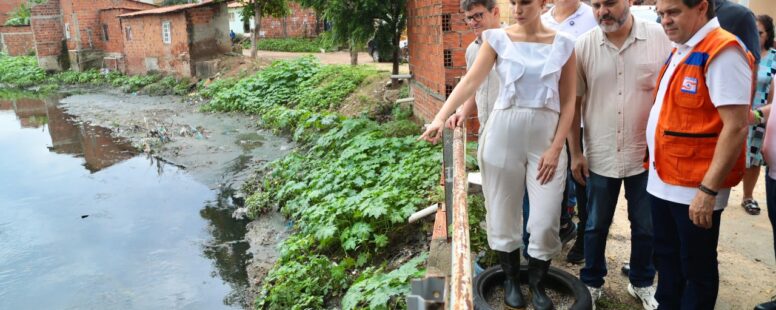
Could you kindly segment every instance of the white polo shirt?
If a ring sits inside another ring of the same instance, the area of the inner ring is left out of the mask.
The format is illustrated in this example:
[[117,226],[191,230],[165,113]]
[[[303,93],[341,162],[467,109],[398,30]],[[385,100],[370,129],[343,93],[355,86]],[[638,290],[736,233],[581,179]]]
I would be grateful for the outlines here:
[[[708,22],[684,44],[673,43],[676,50],[667,69],[659,83],[657,95],[649,116],[646,133],[650,161],[647,191],[658,198],[680,204],[689,205],[698,191],[697,187],[687,187],[668,184],[661,180],[654,168],[654,151],[656,127],[670,78],[674,73],[677,65],[687,57],[695,46],[711,31],[720,27],[718,19],[714,18]],[[707,64],[706,82],[713,104],[717,107],[728,105],[749,105],[751,97],[752,77],[752,70],[749,66],[746,57],[739,48],[729,47],[719,53],[712,61]],[[719,189],[715,210],[725,209],[727,202],[731,188]]]
[[542,20],[546,25],[555,30],[564,32],[571,35],[575,39],[597,26],[597,22],[593,12],[592,7],[582,2],[581,1],[578,9],[571,15],[563,21],[558,21],[552,16],[555,10],[555,6],[541,16]]

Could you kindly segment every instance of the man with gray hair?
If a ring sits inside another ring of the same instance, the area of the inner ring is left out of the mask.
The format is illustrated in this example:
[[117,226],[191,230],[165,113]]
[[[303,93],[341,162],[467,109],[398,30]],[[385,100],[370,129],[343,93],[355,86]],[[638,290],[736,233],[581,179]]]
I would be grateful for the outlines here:
[[624,185],[631,231],[631,246],[629,282],[627,289],[631,295],[639,299],[646,310],[656,309],[658,305],[654,297],[655,290],[652,286],[656,272],[652,261],[653,247],[653,230],[649,197],[646,190],[648,173],[642,164],[646,150],[646,127],[658,73],[671,51],[670,42],[658,23],[635,18],[630,11],[632,0],[592,0],[591,5],[599,27],[579,37],[576,43],[577,69],[577,107],[580,112],[575,114],[576,125],[581,117],[586,126],[583,139],[586,151],[583,155],[579,141],[579,126],[573,126],[569,143],[572,156],[571,165],[573,177],[587,189],[587,221],[584,236],[584,266],[580,271],[580,278],[588,287],[594,303],[601,295],[607,270],[605,253],[606,243],[618,200],[620,189]]

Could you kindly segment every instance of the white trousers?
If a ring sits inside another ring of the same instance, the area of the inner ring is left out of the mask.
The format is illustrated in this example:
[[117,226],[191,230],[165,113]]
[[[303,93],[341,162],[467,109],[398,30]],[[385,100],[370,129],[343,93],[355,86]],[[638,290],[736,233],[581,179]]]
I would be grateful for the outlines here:
[[482,185],[487,212],[486,217],[488,243],[492,250],[511,252],[522,247],[522,211],[523,197],[527,186],[530,203],[530,214],[527,224],[527,231],[530,235],[528,250],[529,255],[540,260],[549,260],[560,252],[562,246],[559,236],[559,227],[560,207],[566,178],[567,158],[565,149],[561,151],[555,173],[551,181],[542,186],[537,179],[539,160],[545,151],[550,147],[558,124],[559,114],[553,110],[513,107],[503,110],[494,110],[490,116],[480,141],[478,157],[482,174]]

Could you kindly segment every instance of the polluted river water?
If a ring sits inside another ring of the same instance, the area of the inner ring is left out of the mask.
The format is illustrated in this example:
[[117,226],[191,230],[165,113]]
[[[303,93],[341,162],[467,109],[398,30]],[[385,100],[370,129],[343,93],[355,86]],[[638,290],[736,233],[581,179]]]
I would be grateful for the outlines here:
[[[247,220],[233,219],[232,188],[208,184],[201,176],[218,175],[211,171],[195,175],[183,167],[140,152],[126,140],[113,138],[110,130],[76,121],[61,108],[57,98],[0,100],[0,244],[0,309],[206,309],[239,308],[250,306],[246,265],[249,260],[249,245],[245,240]],[[237,158],[220,163],[209,163],[217,169],[254,160],[257,150],[275,157],[288,147],[278,137],[234,131]],[[199,171],[208,171],[206,164]],[[263,161],[275,158],[258,158]]]

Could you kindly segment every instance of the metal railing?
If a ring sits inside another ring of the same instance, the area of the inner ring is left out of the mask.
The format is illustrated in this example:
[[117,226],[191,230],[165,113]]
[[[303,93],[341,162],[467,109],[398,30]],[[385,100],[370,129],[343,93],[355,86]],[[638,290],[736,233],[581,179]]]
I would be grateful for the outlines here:
[[[436,208],[437,215],[435,224],[434,235],[439,237],[432,236],[432,251],[442,252],[449,251],[449,264],[437,262],[440,274],[427,273],[426,278],[412,281],[412,293],[407,298],[408,308],[412,310],[439,309],[474,309],[473,295],[472,264],[469,233],[467,197],[468,189],[467,173],[465,169],[466,149],[466,128],[462,126],[452,130],[446,129],[444,133],[443,166],[443,172],[445,191],[445,203]],[[429,215],[432,207],[420,211],[412,217],[411,221],[416,220],[424,214]],[[435,247],[435,238],[441,245]]]

